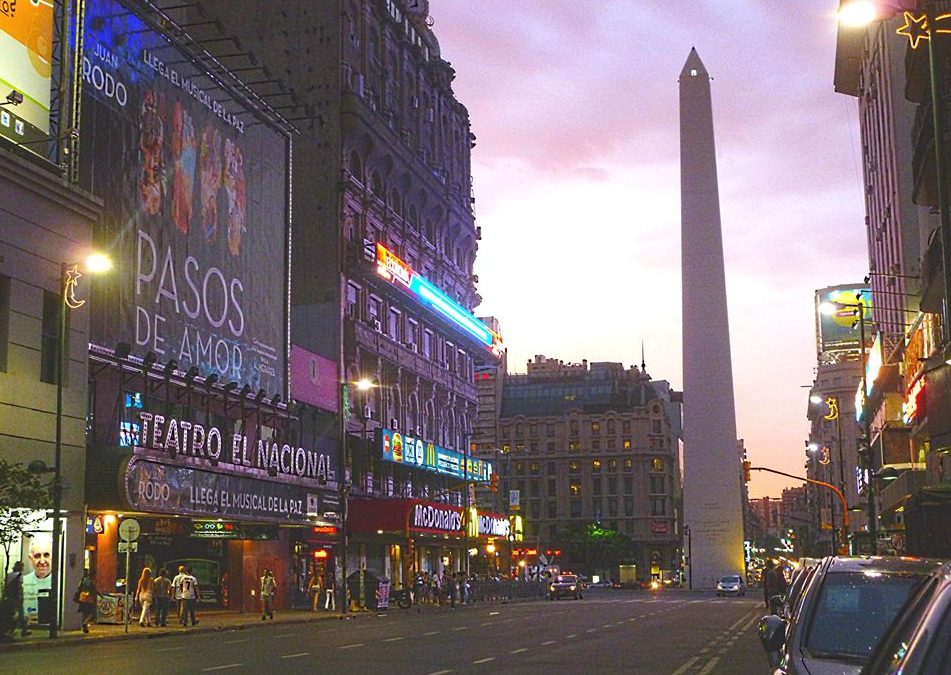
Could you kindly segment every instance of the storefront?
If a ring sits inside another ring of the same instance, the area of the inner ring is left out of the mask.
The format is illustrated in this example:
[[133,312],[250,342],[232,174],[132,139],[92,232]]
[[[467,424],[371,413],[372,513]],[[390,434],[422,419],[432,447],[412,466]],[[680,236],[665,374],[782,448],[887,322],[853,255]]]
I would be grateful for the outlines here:
[[476,572],[471,560],[483,554],[488,543],[497,540],[509,541],[515,531],[508,516],[492,513],[480,513],[474,506],[468,510],[447,504],[415,499],[351,499],[348,506],[349,512],[348,524],[351,543],[360,566],[376,575],[389,579],[396,586],[410,581],[418,571],[433,575],[460,572]]

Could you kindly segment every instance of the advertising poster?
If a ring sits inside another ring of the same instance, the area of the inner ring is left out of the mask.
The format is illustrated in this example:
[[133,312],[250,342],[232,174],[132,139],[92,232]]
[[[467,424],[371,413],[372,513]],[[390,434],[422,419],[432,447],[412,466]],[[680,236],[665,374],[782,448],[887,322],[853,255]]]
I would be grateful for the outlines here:
[[[47,138],[49,133],[54,9],[52,0],[0,0],[0,101],[5,104],[0,109],[0,135],[19,143],[28,143]],[[37,151],[46,149],[44,144],[38,143],[30,149]],[[17,105],[12,105],[12,99],[19,100]]]
[[[845,351],[858,351],[860,347],[860,328],[856,323],[859,319],[859,309],[858,304],[862,306],[862,314],[866,330],[866,340],[870,341],[873,336],[872,323],[872,299],[870,290],[853,286],[839,286],[817,290],[815,295],[818,351],[822,353]],[[832,305],[835,309],[830,314],[823,310],[826,305]]]
[[485,483],[489,482],[492,471],[491,463],[475,457],[444,448],[433,443],[386,428],[381,428],[376,431],[376,440],[384,460],[463,480]]
[[339,408],[338,399],[338,389],[337,364],[332,360],[321,356],[296,345],[291,345],[291,398],[330,412],[337,412]]
[[196,365],[204,376],[216,374],[220,382],[247,384],[268,394],[286,393],[288,190],[289,138],[255,114],[242,98],[199,67],[193,58],[116,0],[102,0],[87,5],[82,73],[83,99],[81,174],[84,186],[104,201],[104,212],[95,235],[96,244],[113,256],[114,271],[96,278],[90,329],[93,342],[109,348],[127,342],[138,357],[154,352],[160,365],[174,359],[182,372]]
[[[5,584],[13,579],[15,562],[22,562],[21,576],[24,600],[24,611],[29,623],[48,623],[51,612],[51,603],[50,596],[52,576],[52,520],[43,518],[38,511],[32,526],[9,545],[9,560],[5,556],[5,548],[0,546],[0,571],[6,571]],[[63,551],[65,546],[60,546]]]

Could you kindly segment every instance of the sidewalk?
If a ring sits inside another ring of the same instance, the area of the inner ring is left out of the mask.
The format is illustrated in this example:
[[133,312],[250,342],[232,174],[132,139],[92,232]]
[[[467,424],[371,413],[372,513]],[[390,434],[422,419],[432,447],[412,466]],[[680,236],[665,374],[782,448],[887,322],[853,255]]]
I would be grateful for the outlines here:
[[[47,627],[34,627],[31,634],[25,637],[17,636],[11,639],[0,638],[0,653],[13,650],[44,648],[128,639],[149,639],[191,633],[241,630],[275,624],[296,624],[335,620],[348,620],[382,614],[384,611],[368,610],[353,611],[348,613],[297,609],[276,611],[274,620],[262,621],[259,613],[246,613],[224,610],[206,610],[198,612],[199,625],[184,627],[171,621],[178,619],[173,615],[169,617],[170,624],[166,627],[140,627],[137,622],[130,622],[127,634],[123,624],[91,624],[88,635],[79,630],[60,631],[56,639],[50,639]],[[450,605],[419,604],[406,611],[392,604],[387,611],[398,616],[405,612],[450,612]],[[526,601],[534,598],[488,600],[458,605],[458,609]]]
[[177,617],[170,615],[168,627],[140,627],[137,622],[130,622],[127,634],[123,624],[92,624],[88,634],[78,630],[60,631],[56,639],[49,639],[48,627],[33,627],[30,635],[22,637],[18,634],[12,639],[0,639],[0,653],[7,651],[60,646],[126,639],[149,639],[189,633],[240,630],[273,624],[308,623],[318,621],[338,620],[372,614],[365,611],[344,614],[337,612],[302,610],[288,610],[276,611],[273,620],[262,621],[260,615],[226,610],[207,610],[198,612],[198,625],[185,627],[171,621],[177,621]]

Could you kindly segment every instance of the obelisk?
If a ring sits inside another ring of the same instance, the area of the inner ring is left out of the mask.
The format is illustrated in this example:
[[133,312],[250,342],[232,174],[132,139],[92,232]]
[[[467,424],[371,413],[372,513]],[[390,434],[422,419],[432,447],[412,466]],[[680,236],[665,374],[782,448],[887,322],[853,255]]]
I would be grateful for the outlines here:
[[[723,574],[745,574],[743,539],[743,511],[741,501],[741,466],[738,450],[719,201],[710,78],[695,49],[691,50],[679,78],[681,151],[682,287],[684,413],[684,525],[689,528],[689,571],[693,588],[712,589]],[[683,545],[688,549],[688,536]]]

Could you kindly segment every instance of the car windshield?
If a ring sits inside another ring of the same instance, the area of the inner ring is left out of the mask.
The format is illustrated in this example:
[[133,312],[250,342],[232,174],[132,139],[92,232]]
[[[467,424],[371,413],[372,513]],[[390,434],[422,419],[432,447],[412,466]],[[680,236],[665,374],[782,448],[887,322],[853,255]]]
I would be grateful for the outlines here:
[[735,576],[725,576],[721,578],[720,582],[725,584],[729,583],[731,584],[740,582],[740,577],[733,575]]
[[865,660],[869,656],[891,622],[922,580],[920,576],[901,574],[886,574],[869,571],[865,572],[831,573],[826,576],[816,603],[813,618],[803,645],[803,651],[816,658],[858,657]]
[[560,583],[577,583],[577,577],[572,575],[561,575],[557,577],[556,581]]

